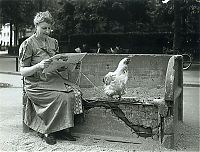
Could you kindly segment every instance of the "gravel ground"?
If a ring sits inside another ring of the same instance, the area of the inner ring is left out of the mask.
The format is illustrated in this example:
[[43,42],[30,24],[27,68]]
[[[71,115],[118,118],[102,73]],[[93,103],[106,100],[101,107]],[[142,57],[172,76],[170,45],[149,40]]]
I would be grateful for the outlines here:
[[154,142],[154,146],[153,144],[148,143],[149,139],[145,139],[149,145],[142,146],[129,143],[116,143],[108,142],[102,139],[102,140],[95,139],[91,136],[82,136],[77,137],[77,141],[75,142],[64,141],[58,140],[56,145],[49,145],[44,142],[35,132],[23,133],[22,132],[21,117],[22,113],[18,112],[12,119],[7,119],[2,123],[1,121],[0,128],[1,132],[0,137],[0,143],[1,151],[55,151],[70,151],[79,152],[86,151],[84,152],[92,151],[99,152],[104,151],[109,152],[118,151],[120,152],[125,151],[146,150],[149,148],[150,144],[152,148],[152,150],[158,151],[163,150],[167,150]]
[[[144,144],[139,145],[130,143],[118,143],[109,142],[103,139],[99,140],[96,139],[91,136],[85,136],[77,137],[77,141],[75,142],[63,141],[59,140],[56,145],[49,145],[44,142],[35,132],[23,133],[22,134],[21,117],[21,113],[19,113],[11,120],[7,121],[1,127],[0,143],[1,151],[47,151],[45,152],[54,151],[64,151],[83,152],[87,152],[91,151],[96,152],[100,152],[104,151],[109,152],[116,152],[147,151],[173,151],[163,147],[157,142],[147,138],[141,140],[145,140]],[[179,141],[176,145],[176,150],[181,151],[199,151],[198,143],[199,141],[199,131],[184,124],[180,124],[180,130]]]

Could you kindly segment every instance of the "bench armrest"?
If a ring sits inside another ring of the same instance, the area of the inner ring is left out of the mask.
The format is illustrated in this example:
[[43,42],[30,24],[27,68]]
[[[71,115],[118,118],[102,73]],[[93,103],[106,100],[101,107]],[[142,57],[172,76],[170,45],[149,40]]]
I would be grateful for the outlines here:
[[176,113],[179,115],[177,116],[179,120],[182,120],[183,114],[183,75],[182,60],[182,56],[180,55],[173,55],[169,60],[167,69],[166,73],[165,84],[165,101],[169,103],[169,105],[173,108],[173,112],[171,113]]

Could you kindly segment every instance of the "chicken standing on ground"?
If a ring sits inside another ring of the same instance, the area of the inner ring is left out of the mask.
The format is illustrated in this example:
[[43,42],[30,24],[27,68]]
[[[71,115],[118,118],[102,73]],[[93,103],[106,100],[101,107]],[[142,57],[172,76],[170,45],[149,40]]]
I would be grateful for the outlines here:
[[104,86],[104,93],[110,98],[118,98],[120,101],[122,94],[123,96],[126,92],[126,85],[128,78],[128,65],[130,61],[130,59],[128,58],[123,58],[119,63],[117,68],[114,72],[110,72],[103,78]]

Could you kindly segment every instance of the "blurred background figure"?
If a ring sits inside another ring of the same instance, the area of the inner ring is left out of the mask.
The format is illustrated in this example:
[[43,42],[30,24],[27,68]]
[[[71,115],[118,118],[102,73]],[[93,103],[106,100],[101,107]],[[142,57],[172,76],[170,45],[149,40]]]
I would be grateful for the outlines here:
[[123,54],[123,49],[118,45],[117,45],[113,48],[111,47],[108,51],[108,53],[113,54]]
[[75,49],[75,52],[78,53],[92,53],[90,49],[89,48],[86,43],[83,43],[81,47],[80,46]]
[[104,49],[99,41],[97,44],[97,49],[96,53],[107,53],[107,50],[106,52],[105,47]]
[[78,47],[76,48],[75,49],[76,54],[77,53],[81,53],[81,49],[82,48]]
[[81,50],[81,52],[86,53],[84,52],[91,53],[92,53],[90,49],[86,43],[83,43]]

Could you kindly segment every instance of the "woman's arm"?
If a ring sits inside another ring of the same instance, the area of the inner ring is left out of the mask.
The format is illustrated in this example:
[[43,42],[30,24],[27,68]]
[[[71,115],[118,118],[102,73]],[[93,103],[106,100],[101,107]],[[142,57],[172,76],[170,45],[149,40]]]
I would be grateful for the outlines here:
[[39,65],[37,63],[36,65],[29,67],[20,67],[20,72],[22,76],[26,77],[27,76],[31,76],[32,75],[41,69]]
[[21,75],[27,77],[25,76],[30,76],[37,72],[38,71],[43,70],[41,69],[47,68],[52,61],[50,59],[46,59],[44,60],[43,60],[37,64],[30,67],[20,67],[20,71]]

